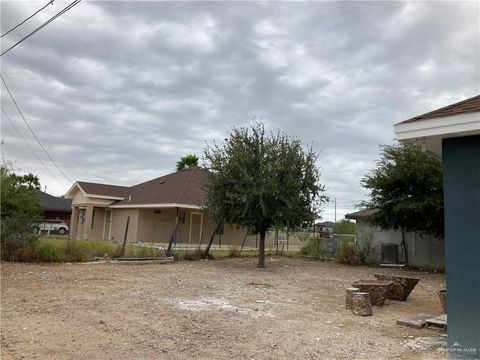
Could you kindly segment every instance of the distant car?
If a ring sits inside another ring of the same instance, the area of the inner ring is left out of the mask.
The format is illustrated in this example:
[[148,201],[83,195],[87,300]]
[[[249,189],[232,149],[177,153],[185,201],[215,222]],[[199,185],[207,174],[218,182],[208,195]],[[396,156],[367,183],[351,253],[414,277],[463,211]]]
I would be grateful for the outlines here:
[[42,221],[34,225],[34,231],[38,233],[48,231],[62,235],[68,233],[69,229],[69,225],[63,221],[61,220],[42,220]]

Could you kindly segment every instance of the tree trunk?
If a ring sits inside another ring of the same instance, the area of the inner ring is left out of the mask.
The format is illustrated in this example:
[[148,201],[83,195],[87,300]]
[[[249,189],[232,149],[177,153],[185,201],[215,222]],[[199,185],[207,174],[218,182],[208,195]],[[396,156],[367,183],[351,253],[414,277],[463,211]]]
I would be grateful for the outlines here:
[[208,257],[209,251],[214,239],[214,237],[217,232],[220,228],[221,227],[221,223],[218,223],[214,230],[212,234],[209,242],[204,253],[203,257],[204,259]]
[[265,230],[261,230],[260,232],[259,251],[259,260],[258,267],[261,268],[265,268],[265,240],[266,232]]
[[401,228],[402,234],[402,243],[404,254],[405,261],[406,265],[409,265],[408,252],[405,240],[405,231],[403,227]]
[[128,232],[130,216],[128,216],[127,219],[125,231],[123,244],[122,249],[122,256],[126,255],[125,254],[126,245]]

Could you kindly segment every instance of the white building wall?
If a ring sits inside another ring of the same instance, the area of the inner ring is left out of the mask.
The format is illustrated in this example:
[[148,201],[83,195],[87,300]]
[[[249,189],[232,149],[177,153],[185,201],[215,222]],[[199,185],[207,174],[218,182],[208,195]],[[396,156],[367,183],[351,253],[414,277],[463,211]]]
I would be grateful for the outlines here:
[[[432,235],[415,232],[409,232],[405,234],[405,240],[407,247],[409,262],[410,266],[443,270],[445,266],[444,261],[444,240],[436,238]],[[375,258],[377,263],[381,262],[381,245],[385,243],[393,243],[398,245],[399,262],[403,262],[405,258],[403,251],[402,240],[402,234],[400,230],[384,230],[360,219],[356,221],[356,231],[357,241],[360,247],[364,246],[365,242],[370,240],[375,251]]]

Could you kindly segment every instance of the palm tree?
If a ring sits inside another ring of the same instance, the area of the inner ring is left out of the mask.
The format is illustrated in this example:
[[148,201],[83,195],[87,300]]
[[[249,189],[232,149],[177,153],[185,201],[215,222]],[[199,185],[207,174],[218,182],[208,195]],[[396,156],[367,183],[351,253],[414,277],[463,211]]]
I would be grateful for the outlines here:
[[194,154],[188,154],[180,158],[176,165],[177,171],[183,170],[184,168],[193,166],[197,166],[199,158]]

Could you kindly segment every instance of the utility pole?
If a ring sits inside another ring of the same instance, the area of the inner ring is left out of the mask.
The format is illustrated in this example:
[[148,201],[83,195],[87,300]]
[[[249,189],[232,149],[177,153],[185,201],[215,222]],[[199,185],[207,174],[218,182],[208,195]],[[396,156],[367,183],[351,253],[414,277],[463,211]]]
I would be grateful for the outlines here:
[[337,204],[336,197],[334,198],[335,208],[335,224],[337,221],[337,211],[336,213]]

